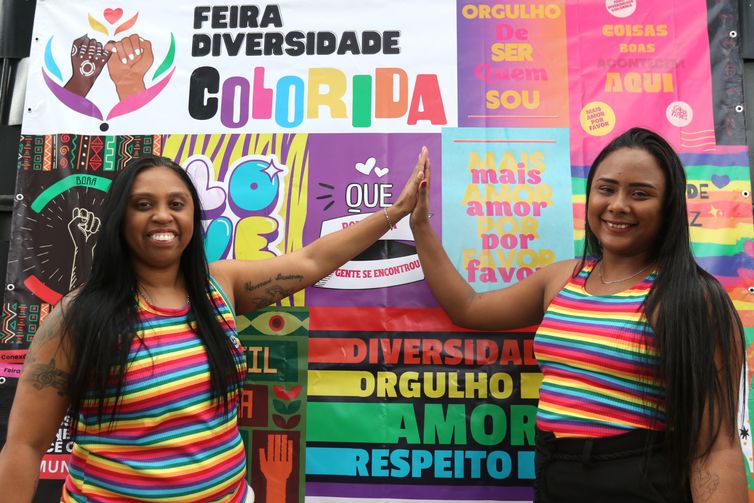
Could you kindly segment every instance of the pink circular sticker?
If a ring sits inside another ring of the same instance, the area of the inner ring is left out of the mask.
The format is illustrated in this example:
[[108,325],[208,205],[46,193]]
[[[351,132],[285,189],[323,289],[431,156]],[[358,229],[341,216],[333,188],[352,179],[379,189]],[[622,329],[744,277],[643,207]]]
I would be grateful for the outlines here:
[[637,0],[605,0],[606,11],[615,17],[624,18],[633,14],[637,6]]
[[673,126],[682,127],[689,125],[693,119],[693,109],[688,103],[681,101],[676,101],[671,103],[670,103],[666,109],[666,118]]

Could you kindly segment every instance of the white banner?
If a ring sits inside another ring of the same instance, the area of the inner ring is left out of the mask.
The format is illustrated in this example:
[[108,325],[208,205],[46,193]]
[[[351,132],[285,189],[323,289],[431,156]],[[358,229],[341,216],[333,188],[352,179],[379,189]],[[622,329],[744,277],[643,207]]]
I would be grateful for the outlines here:
[[56,133],[105,134],[295,132],[439,132],[442,127],[457,125],[457,86],[455,2],[448,0],[415,0],[388,7],[385,1],[361,0],[348,10],[335,0],[282,0],[274,4],[238,5],[216,2],[170,4],[142,0],[123,2],[120,7],[95,1],[67,2],[49,0],[37,4],[23,128],[23,134],[51,134]]

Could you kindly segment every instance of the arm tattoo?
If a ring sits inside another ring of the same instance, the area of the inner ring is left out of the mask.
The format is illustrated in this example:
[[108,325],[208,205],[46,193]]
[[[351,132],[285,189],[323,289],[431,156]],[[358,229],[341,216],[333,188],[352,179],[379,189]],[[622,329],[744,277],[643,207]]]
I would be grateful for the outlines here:
[[57,390],[58,395],[65,396],[68,392],[69,373],[62,371],[56,367],[55,359],[53,357],[48,364],[37,363],[34,361],[29,362],[30,364],[25,374],[25,379],[31,382],[34,387],[38,390],[42,390],[47,387],[50,387]]
[[284,275],[280,273],[276,276],[275,280],[295,280],[299,281],[303,280],[303,275],[294,274]]
[[277,285],[273,285],[267,289],[264,293],[254,299],[254,303],[255,309],[261,309],[275,302],[292,294],[294,291],[288,291]]
[[709,500],[716,491],[720,482],[718,475],[710,472],[707,468],[703,468],[701,464],[698,464],[694,467],[691,479],[692,479],[692,491],[696,497],[703,501]]
[[245,283],[245,287],[246,291],[253,291],[259,288],[268,284],[272,281],[272,278],[268,278],[268,279],[255,284],[250,283],[252,282],[247,282]]
[[[273,281],[273,278],[269,278],[255,284],[248,282],[245,283],[245,287],[246,291],[253,291],[269,284]],[[303,279],[303,275],[297,274],[291,274],[285,275],[281,273],[278,273],[274,280],[279,281],[291,280],[302,281]]]
[[[269,285],[264,292],[259,294],[254,299],[254,303],[255,309],[260,309],[291,295],[302,288],[299,287],[285,288],[277,284],[273,283],[273,278],[269,278],[253,285],[250,281],[245,283],[245,290],[251,292],[265,286]],[[298,274],[286,274],[278,273],[274,280],[275,282],[284,281],[294,281],[301,282],[305,276]]]

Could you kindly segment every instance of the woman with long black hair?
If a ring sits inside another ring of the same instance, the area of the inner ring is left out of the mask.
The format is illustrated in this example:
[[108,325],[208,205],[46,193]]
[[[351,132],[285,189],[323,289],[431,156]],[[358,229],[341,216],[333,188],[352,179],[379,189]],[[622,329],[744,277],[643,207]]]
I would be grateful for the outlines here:
[[184,169],[164,157],[147,157],[131,163],[115,178],[104,203],[102,223],[90,279],[78,290],[66,296],[39,329],[28,352],[10,416],[7,441],[0,456],[0,482],[3,503],[31,501],[41,461],[68,409],[73,423],[71,429],[75,442],[68,475],[63,488],[62,501],[110,501],[251,502],[254,494],[245,482],[245,454],[235,417],[246,368],[245,355],[236,335],[234,314],[260,309],[311,285],[367,248],[414,208],[427,154],[424,149],[408,182],[394,204],[341,231],[323,237],[294,252],[267,260],[206,262],[203,243],[200,200]]
[[536,502],[746,502],[746,477],[736,421],[744,346],[742,325],[732,303],[718,281],[696,264],[691,252],[685,195],[686,181],[681,161],[666,140],[647,129],[634,128],[615,138],[594,160],[587,179],[586,244],[582,258],[553,263],[509,288],[477,294],[454,268],[428,222],[429,159],[417,204],[410,220],[425,276],[433,292],[454,323],[464,327],[485,330],[502,330],[539,325],[534,342],[535,353],[543,375],[537,418],[536,453]]

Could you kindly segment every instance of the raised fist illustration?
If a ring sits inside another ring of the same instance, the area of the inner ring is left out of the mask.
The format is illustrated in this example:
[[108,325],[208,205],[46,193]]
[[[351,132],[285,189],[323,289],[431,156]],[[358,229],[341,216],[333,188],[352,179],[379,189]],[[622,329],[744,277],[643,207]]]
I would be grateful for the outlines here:
[[[90,267],[96,245],[96,239],[89,239],[100,230],[100,219],[92,212],[84,208],[74,207],[72,213],[72,217],[68,224],[68,229],[73,245],[73,256],[69,286],[71,290],[78,286],[82,281],[79,271],[87,271]],[[89,253],[81,250],[82,248],[91,250]]]
[[71,56],[72,76],[64,87],[68,90],[80,96],[85,97],[88,93],[107,63],[111,53],[104,48],[101,43],[94,39],[89,38],[86,34],[73,41],[71,49]]
[[145,90],[144,77],[154,61],[151,42],[142,38],[138,34],[134,34],[117,41],[108,41],[104,49],[111,54],[107,64],[109,75],[115,85],[120,101],[128,97]]

